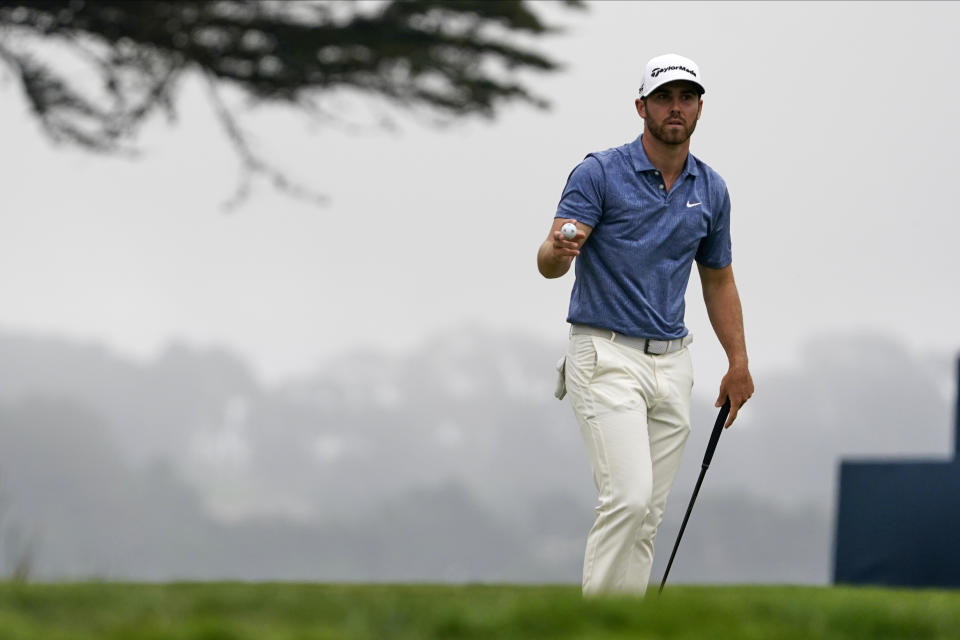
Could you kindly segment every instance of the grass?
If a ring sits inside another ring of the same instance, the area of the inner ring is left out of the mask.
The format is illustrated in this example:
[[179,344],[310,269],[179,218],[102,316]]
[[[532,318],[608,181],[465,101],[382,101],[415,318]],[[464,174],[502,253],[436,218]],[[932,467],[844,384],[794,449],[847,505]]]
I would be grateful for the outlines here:
[[670,586],[661,598],[652,593],[643,601],[621,598],[583,600],[574,586],[463,585],[359,585],[267,583],[202,583],[134,584],[97,582],[68,584],[28,584],[0,583],[0,639],[5,640],[289,640],[554,639],[695,639],[699,640],[846,639],[960,639],[960,591],[764,586],[698,587]]

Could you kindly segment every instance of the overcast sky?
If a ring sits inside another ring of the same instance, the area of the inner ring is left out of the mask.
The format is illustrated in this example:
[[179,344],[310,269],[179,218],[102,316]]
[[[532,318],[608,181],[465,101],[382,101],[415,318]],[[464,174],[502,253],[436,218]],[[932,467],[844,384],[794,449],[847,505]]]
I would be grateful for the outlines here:
[[[139,139],[145,155],[134,161],[51,147],[31,118],[9,73],[0,83],[0,328],[100,341],[126,354],[148,358],[172,340],[227,347],[247,358],[268,381],[309,371],[324,359],[352,347],[406,349],[422,343],[433,332],[467,323],[518,330],[562,344],[572,272],[558,281],[543,280],[536,271],[534,255],[548,228],[568,172],[586,153],[631,141],[642,129],[632,105],[646,59],[671,51],[698,61],[708,90],[691,150],[725,177],[733,200],[734,267],[743,301],[753,372],[793,362],[808,337],[821,332],[871,331],[894,337],[915,350],[960,349],[958,284],[960,220],[954,199],[960,129],[957,122],[960,3],[640,3],[591,3],[587,13],[546,8],[549,16],[570,29],[537,45],[568,65],[563,73],[528,78],[533,88],[555,105],[549,112],[511,106],[494,122],[470,121],[437,132],[415,118],[403,121],[397,134],[374,129],[353,133],[284,111],[254,112],[247,121],[261,150],[296,178],[331,196],[322,210],[259,186],[247,204],[229,214],[220,209],[237,184],[238,164],[197,83],[186,83],[176,124],[155,120]],[[706,320],[695,275],[688,291],[687,325],[699,337],[693,349],[701,375],[720,376],[722,356]]]

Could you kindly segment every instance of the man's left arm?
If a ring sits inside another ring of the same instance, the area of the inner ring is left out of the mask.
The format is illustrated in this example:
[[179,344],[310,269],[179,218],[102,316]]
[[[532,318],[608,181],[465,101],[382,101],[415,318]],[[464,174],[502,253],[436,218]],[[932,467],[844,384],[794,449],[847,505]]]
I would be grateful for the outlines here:
[[719,408],[729,396],[731,407],[725,427],[730,426],[734,421],[740,408],[754,393],[754,385],[749,371],[744,332],[742,308],[731,265],[718,269],[709,268],[697,263],[706,308],[713,328],[727,356],[729,365],[726,375],[722,379],[716,404]]

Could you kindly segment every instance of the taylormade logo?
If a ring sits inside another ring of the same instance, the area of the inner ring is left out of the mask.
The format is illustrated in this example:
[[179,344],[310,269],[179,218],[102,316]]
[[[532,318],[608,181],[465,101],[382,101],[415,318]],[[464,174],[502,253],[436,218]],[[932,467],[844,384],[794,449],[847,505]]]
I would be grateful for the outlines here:
[[678,70],[684,71],[696,77],[697,73],[690,69],[683,66],[678,65],[674,65],[660,68],[660,67],[652,69],[651,74],[652,77],[655,78],[662,73],[667,71]]

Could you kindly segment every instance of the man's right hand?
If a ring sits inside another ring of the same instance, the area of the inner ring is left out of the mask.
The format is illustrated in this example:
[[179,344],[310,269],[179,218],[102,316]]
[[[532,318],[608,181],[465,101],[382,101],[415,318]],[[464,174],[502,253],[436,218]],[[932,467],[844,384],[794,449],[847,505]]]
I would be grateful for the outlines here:
[[[592,227],[571,219],[555,218],[553,225],[546,239],[539,249],[537,257],[538,269],[545,278],[556,278],[562,276],[568,271],[573,260],[580,253],[580,249],[589,237]],[[577,228],[577,234],[571,239],[567,239],[560,229],[567,221],[575,224]]]

